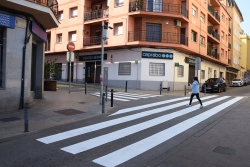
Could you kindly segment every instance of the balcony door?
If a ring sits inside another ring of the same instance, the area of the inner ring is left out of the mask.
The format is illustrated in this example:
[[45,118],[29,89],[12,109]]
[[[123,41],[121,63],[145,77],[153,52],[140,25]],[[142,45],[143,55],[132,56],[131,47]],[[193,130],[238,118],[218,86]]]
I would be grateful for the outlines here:
[[162,12],[162,0],[147,0],[147,11],[160,12]]
[[161,29],[162,29],[160,24],[154,24],[146,23],[146,41],[157,42],[161,42]]

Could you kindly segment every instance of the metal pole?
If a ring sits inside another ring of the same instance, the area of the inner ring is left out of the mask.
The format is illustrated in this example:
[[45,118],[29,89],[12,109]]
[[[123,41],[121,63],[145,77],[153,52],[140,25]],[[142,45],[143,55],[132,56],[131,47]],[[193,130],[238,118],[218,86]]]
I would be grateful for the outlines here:
[[184,85],[184,96],[186,96],[186,85]]
[[136,89],[138,89],[138,63],[137,65],[137,78],[136,85]]
[[113,107],[113,89],[111,89],[111,107]]
[[70,94],[71,81],[71,52],[69,50],[69,69],[70,67],[69,72],[69,92]]
[[25,107],[24,118],[24,132],[29,132],[28,127],[28,103],[25,103]]
[[85,81],[85,95],[87,92],[87,86],[86,88],[87,83]]
[[206,85],[204,85],[204,93],[206,96]]
[[107,90],[107,85],[106,88],[106,103],[107,101],[107,95],[108,97],[107,93],[108,95]]
[[127,82],[126,80],[125,88],[125,92],[127,92]]
[[160,84],[160,96],[161,94],[162,88],[162,84]]
[[102,113],[105,113],[105,103],[104,96],[105,98],[105,93],[103,93],[102,100]]
[[[100,76],[104,75],[103,74],[103,64],[104,50],[104,38],[103,40],[104,33],[104,29],[103,31],[104,27],[104,21],[102,21],[102,35],[101,40],[102,44],[101,53],[101,72]],[[100,87],[100,104],[102,104],[102,100],[103,86],[103,80],[101,80]]]

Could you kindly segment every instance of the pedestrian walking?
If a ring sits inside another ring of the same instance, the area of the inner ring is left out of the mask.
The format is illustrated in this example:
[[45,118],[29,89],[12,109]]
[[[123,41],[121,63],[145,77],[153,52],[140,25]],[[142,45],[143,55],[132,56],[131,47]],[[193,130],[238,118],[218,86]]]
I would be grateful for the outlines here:
[[190,86],[192,89],[192,94],[191,95],[189,104],[186,105],[189,107],[191,106],[193,97],[196,96],[196,97],[200,103],[201,104],[200,108],[203,108],[203,106],[199,96],[199,92],[200,88],[199,90],[199,84],[198,77],[194,77],[192,85],[190,82]]

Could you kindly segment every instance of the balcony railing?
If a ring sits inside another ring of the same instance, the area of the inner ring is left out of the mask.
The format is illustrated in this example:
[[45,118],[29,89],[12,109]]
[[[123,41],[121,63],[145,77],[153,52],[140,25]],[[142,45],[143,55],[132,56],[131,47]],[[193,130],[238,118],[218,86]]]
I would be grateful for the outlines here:
[[216,51],[209,48],[207,50],[207,55],[211,56],[217,59],[219,59],[219,55]]
[[84,21],[88,21],[91,20],[104,18],[108,17],[109,13],[109,10],[107,9],[100,9],[98,10],[93,11],[89,12],[86,12],[84,16]]
[[84,46],[88,46],[101,45],[101,36],[95,36],[91,37],[85,37],[83,40],[83,44]]
[[49,7],[52,11],[58,20],[58,4],[57,0],[26,0],[40,5]]
[[178,33],[167,32],[151,31],[129,31],[128,34],[128,40],[129,42],[136,41],[144,41],[153,42],[168,43],[179,44],[188,45],[188,39],[185,35]]
[[213,7],[212,6],[208,6],[208,10],[210,14],[212,14],[220,23],[220,17],[217,12],[215,12]]
[[220,36],[217,32],[213,30],[213,27],[209,26],[208,27],[208,33],[217,39],[220,40]]
[[47,42],[45,44],[45,51],[50,51],[50,44],[51,43]]
[[188,18],[188,10],[184,6],[177,4],[166,3],[156,2],[145,0],[140,0],[137,2],[130,2],[129,5],[129,12],[137,11],[141,11],[154,12],[165,13],[176,14],[181,15],[187,18]]
[[231,49],[231,43],[228,43],[228,48]]

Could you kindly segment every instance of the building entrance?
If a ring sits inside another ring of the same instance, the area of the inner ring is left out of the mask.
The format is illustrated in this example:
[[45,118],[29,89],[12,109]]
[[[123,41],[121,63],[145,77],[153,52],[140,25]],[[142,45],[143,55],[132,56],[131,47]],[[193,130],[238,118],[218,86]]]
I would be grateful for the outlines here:
[[101,62],[99,61],[95,61],[97,62],[86,62],[85,71],[85,82],[90,83],[100,83],[100,79],[101,67]]
[[193,65],[189,65],[189,74],[188,83],[192,83],[193,81],[194,76],[195,78],[195,66]]

